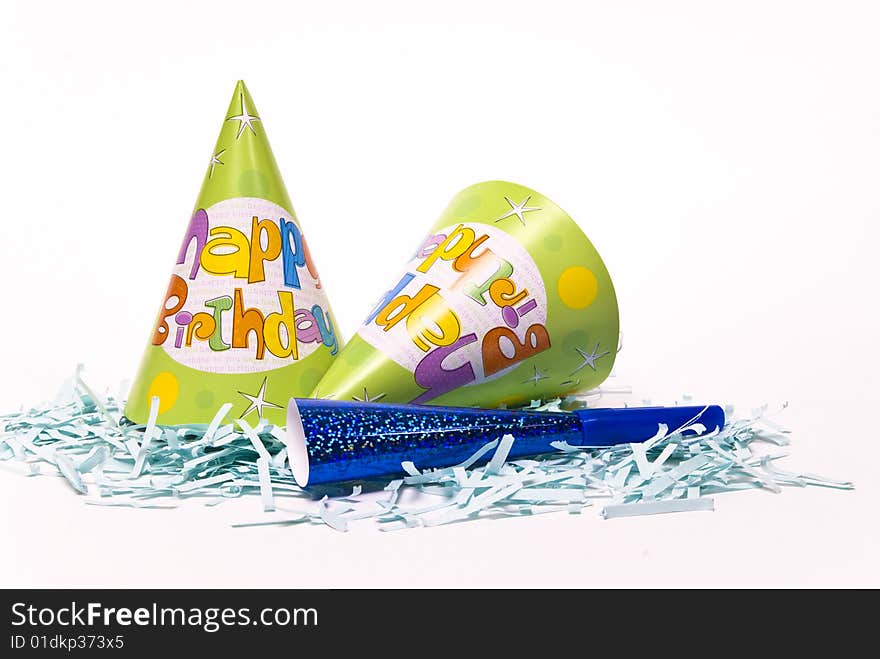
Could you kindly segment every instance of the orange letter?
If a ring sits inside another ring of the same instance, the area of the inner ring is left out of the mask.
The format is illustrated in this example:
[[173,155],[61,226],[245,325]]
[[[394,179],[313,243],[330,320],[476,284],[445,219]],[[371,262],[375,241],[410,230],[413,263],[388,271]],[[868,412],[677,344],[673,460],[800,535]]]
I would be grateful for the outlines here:
[[[160,311],[153,337],[152,338],[152,345],[162,345],[165,341],[169,333],[169,329],[166,319],[181,310],[187,298],[188,292],[188,288],[186,282],[180,277],[176,275],[172,275],[166,293],[162,308]],[[168,304],[173,298],[175,301],[170,309]]]
[[[487,332],[483,339],[482,352],[484,375],[487,377],[513,365],[550,347],[550,339],[545,326],[538,324],[533,324],[526,331],[523,343],[520,343],[514,331],[505,327],[497,327]],[[507,357],[503,352],[500,345],[501,338],[507,338],[512,345],[514,353],[513,357]]]
[[315,287],[320,289],[321,287],[320,277],[312,259],[309,248],[304,236],[303,235],[302,240],[303,253],[305,260],[305,264],[309,273],[315,282]]
[[243,309],[242,288],[235,288],[234,293],[232,343],[232,348],[249,348],[249,333],[254,332],[256,336],[256,359],[260,360],[264,358],[265,343],[263,333],[264,317],[258,309]]
[[516,286],[513,281],[508,278],[504,278],[492,282],[489,288],[489,293],[490,297],[495,304],[500,307],[507,306],[512,306],[516,304],[528,295],[528,290],[526,289],[516,294]]
[[[271,261],[278,257],[281,251],[281,236],[278,226],[270,219],[258,220],[257,216],[253,216],[250,249],[250,265],[248,283],[261,282],[265,280],[264,261]],[[262,245],[262,236],[265,231],[267,245],[264,251]]]
[[488,254],[491,254],[491,250],[487,248],[482,251],[477,255],[473,256],[474,249],[487,240],[489,236],[484,234],[474,241],[462,254],[457,257],[453,263],[453,268],[458,272],[467,272],[472,266],[483,258]]

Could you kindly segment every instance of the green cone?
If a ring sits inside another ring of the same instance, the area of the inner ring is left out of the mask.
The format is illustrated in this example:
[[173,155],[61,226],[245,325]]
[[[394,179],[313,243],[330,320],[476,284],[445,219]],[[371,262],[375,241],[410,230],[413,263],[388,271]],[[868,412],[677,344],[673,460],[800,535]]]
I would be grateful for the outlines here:
[[223,403],[231,403],[230,416],[256,424],[260,418],[282,425],[288,398],[308,395],[331,364],[342,345],[330,307],[264,131],[264,124],[243,81],[238,81],[171,276],[163,304],[129,396],[124,415],[138,423],[147,421],[152,397],[159,396],[159,422],[168,424],[207,423]]
[[494,180],[472,186],[455,196],[418,250],[407,262],[403,274],[380,299],[356,334],[314,389],[313,397],[354,400],[476,406],[514,405],[596,387],[609,375],[615,359],[619,328],[617,302],[611,279],[598,253],[576,223],[552,201],[527,187]]

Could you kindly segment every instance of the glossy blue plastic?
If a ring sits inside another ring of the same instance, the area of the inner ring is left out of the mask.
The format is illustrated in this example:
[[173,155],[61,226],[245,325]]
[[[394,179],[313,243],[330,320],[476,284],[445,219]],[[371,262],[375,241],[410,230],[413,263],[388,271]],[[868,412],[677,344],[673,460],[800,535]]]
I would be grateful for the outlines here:
[[[449,467],[466,460],[485,444],[509,433],[516,438],[509,455],[514,458],[555,452],[552,442],[564,442],[573,446],[603,446],[649,440],[657,433],[659,423],[673,431],[698,423],[710,431],[724,426],[724,411],[717,406],[586,409],[568,413],[349,402],[311,399],[294,399],[290,402],[298,408],[308,459],[308,485],[397,475],[402,473],[401,462],[410,460],[420,469]],[[489,451],[484,461],[492,457]]]
[[[668,432],[683,430],[695,424],[703,426],[707,432],[723,428],[725,420],[724,410],[715,404],[707,406],[649,407],[593,409],[578,410],[572,413],[580,418],[584,437],[583,444],[591,446],[607,446],[623,443],[641,442],[650,439],[657,433],[660,424],[664,425]],[[697,434],[695,428],[683,432],[684,436]]]

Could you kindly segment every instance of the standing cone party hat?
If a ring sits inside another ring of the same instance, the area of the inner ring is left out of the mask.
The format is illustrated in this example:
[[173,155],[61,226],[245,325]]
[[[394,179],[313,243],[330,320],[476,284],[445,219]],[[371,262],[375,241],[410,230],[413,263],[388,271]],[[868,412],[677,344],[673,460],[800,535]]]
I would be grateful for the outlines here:
[[355,335],[317,385],[313,398],[474,406],[517,405],[596,387],[610,374],[618,343],[618,307],[611,279],[598,253],[576,223],[553,202],[530,188],[496,180],[471,186],[455,196],[389,290],[380,298]]
[[333,361],[341,346],[327,298],[266,137],[263,123],[244,82],[238,81],[194,209],[183,238],[159,314],[129,396],[124,415],[138,424],[147,422],[153,398],[158,397],[158,421],[165,424],[208,423],[227,402],[229,414],[255,425],[261,419],[283,426],[285,405],[291,397],[308,395]]

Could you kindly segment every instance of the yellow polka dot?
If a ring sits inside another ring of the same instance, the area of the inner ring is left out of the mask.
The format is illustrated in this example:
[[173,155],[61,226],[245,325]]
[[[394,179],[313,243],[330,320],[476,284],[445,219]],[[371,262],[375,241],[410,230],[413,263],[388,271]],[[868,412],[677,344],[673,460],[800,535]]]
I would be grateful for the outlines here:
[[582,309],[592,304],[598,294],[598,283],[594,274],[587,268],[580,266],[576,266],[565,269],[559,279],[557,285],[559,295],[563,303],[567,306],[574,309]]
[[158,396],[160,400],[159,411],[160,414],[170,409],[175,403],[179,393],[179,385],[177,379],[172,373],[165,371],[156,375],[149,388],[147,396],[148,402],[155,396]]

